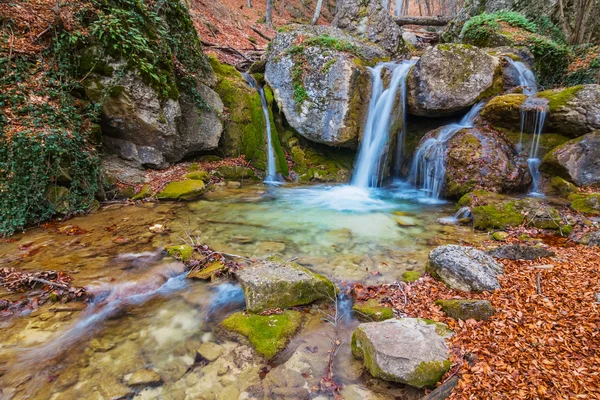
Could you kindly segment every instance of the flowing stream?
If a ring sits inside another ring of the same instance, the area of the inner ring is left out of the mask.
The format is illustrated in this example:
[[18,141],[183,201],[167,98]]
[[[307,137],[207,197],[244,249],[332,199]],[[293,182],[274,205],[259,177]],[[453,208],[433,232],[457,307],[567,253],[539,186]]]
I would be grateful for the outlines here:
[[267,169],[266,177],[264,181],[265,184],[276,185],[282,184],[283,180],[279,177],[277,173],[275,155],[272,137],[272,132],[268,106],[264,92],[264,90],[251,75],[244,73],[243,76],[251,87],[259,92],[265,121],[265,126],[267,137]]
[[529,68],[523,63],[519,61],[514,60],[507,56],[506,59],[511,66],[518,72],[519,78],[519,86],[523,88],[523,93],[528,96],[531,96],[537,93],[538,91],[537,83],[533,71]]
[[462,119],[459,123],[446,126],[441,129],[437,136],[428,138],[421,144],[414,157],[410,172],[409,181],[416,185],[420,185],[420,190],[426,193],[428,200],[434,203],[440,201],[445,182],[446,166],[445,167],[448,141],[461,129],[470,128],[474,126],[474,121],[485,103],[481,102],[472,107],[472,108]]
[[[372,78],[372,90],[367,121],[364,129],[352,178],[351,185],[363,188],[380,186],[384,177],[387,162],[389,157],[391,140],[390,131],[397,115],[393,108],[399,101],[403,120],[402,129],[398,136],[398,146],[397,156],[401,158],[403,150],[404,136],[406,120],[405,114],[406,92],[406,79],[411,68],[417,61],[411,60],[398,63],[380,63],[373,68],[369,68]],[[385,68],[393,72],[388,87],[384,89],[384,84],[382,73]]]

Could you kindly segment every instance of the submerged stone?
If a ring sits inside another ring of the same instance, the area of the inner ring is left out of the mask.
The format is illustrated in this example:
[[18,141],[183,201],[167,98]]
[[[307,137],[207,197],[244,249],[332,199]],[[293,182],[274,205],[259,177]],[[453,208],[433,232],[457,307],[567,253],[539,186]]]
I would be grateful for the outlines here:
[[381,306],[374,298],[364,303],[360,303],[356,304],[351,308],[358,320],[368,322],[381,321],[389,319],[394,318],[393,308],[389,307]]
[[194,250],[192,246],[188,245],[177,245],[173,246],[166,247],[167,254],[171,257],[177,258],[185,262],[189,260],[192,256]]
[[397,319],[380,322],[364,323],[358,326],[353,334],[351,348],[355,357],[362,359],[365,366],[374,377],[396,382],[404,383],[418,388],[433,387],[451,367],[451,362],[448,358],[448,350],[445,340],[453,333],[443,324],[416,318]]
[[334,299],[336,290],[334,285],[326,278],[311,271],[295,263],[286,263],[276,257],[272,257],[267,260],[261,261],[246,267],[237,272],[237,277],[244,291],[247,310],[251,312],[261,312],[269,309],[278,308],[284,309],[290,307],[308,304],[321,299]]
[[441,300],[441,299],[434,302],[441,307],[443,312],[447,314],[451,318],[464,320],[473,319],[477,321],[488,320],[493,315],[495,311],[490,302],[486,300],[471,300],[461,299]]
[[135,372],[131,375],[127,381],[128,386],[153,386],[162,384],[162,379],[160,375],[156,372],[148,369],[140,370]]
[[279,351],[283,350],[291,337],[298,331],[302,324],[303,318],[301,312],[288,310],[280,314],[264,316],[251,314],[247,314],[240,312],[233,314],[221,322],[222,327],[229,331],[239,334],[245,337],[256,350],[260,354],[268,359],[273,358]]
[[447,245],[438,247],[430,252],[426,270],[436,279],[440,280],[453,289],[471,292],[491,291],[501,288],[496,276],[503,274],[504,270],[502,265],[485,253],[472,247],[453,245]]
[[225,264],[221,261],[215,261],[205,266],[205,268],[196,270],[197,269],[193,269],[187,274],[187,278],[205,280],[209,280],[213,278],[213,276],[226,270]]
[[206,187],[203,181],[197,180],[185,180],[168,183],[162,191],[158,193],[157,198],[160,200],[192,200],[200,196],[205,193]]
[[217,360],[223,354],[224,350],[223,346],[217,344],[212,342],[206,342],[201,344],[197,351],[198,355],[210,362]]

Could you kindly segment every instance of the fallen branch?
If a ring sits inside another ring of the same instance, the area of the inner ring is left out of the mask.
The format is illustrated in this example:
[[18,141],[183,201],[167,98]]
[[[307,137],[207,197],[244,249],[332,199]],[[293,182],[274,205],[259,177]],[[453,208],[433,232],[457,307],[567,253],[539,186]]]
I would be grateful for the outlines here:
[[270,37],[264,34],[256,28],[251,26],[250,27],[251,31],[252,30],[264,39],[270,41],[274,40]]
[[451,17],[441,16],[403,16],[401,17],[394,17],[394,21],[400,26],[409,25],[438,26],[444,26],[448,24],[452,19]]
[[454,388],[458,383],[459,378],[457,376],[453,376],[438,387],[420,400],[443,400],[450,396]]

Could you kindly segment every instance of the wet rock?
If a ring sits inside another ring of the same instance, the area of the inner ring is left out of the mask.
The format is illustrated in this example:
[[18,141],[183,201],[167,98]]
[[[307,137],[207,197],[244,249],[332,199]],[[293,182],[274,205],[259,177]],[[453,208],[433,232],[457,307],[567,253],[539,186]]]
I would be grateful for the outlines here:
[[239,390],[236,386],[232,385],[228,386],[226,386],[218,395],[217,400],[225,400],[238,399],[240,395],[240,391]]
[[217,169],[218,175],[224,178],[238,181],[252,179],[256,178],[254,171],[250,168],[246,168],[239,166],[222,166]]
[[[600,184],[600,146],[600,130],[587,134],[577,139],[572,140],[556,148],[546,155],[540,168],[542,171],[558,175],[574,183],[579,186],[595,185]],[[573,191],[571,187],[566,187],[562,183],[563,193]]]
[[492,233],[492,238],[496,241],[504,242],[508,240],[509,235],[507,232],[499,231]]
[[503,274],[503,266],[496,261],[492,257],[481,251],[470,247],[454,245],[447,245],[438,247],[430,252],[426,270],[435,278],[445,283],[451,288],[468,292],[492,291],[500,288],[497,276]]
[[478,128],[460,130],[448,141],[446,164],[446,179],[445,192],[448,197],[459,198],[477,187],[490,191],[502,193],[519,192],[526,190],[531,184],[532,180],[526,160],[518,155],[512,143],[500,133],[490,129]]
[[566,88],[544,91],[537,94],[536,96],[549,99],[549,114],[547,118],[546,130],[549,132],[561,133],[571,137],[577,137],[590,132],[600,129],[600,85],[583,85]]
[[223,347],[215,343],[211,342],[207,342],[201,344],[197,351],[198,355],[210,362],[212,362],[216,360],[222,355],[224,351]]
[[374,377],[407,384],[414,387],[421,388],[434,386],[451,366],[445,341],[452,333],[444,324],[416,318],[407,318],[403,319],[360,324],[354,332],[352,339],[352,352],[358,358],[363,359],[365,366]]
[[59,376],[56,382],[56,388],[63,390],[75,384],[79,381],[79,373],[75,367],[71,367],[63,371]]
[[499,127],[509,129],[520,130],[521,120],[521,108],[527,99],[529,97],[524,94],[518,93],[512,93],[494,97],[485,105],[480,114],[481,117],[495,127]]
[[301,374],[296,371],[283,368],[274,368],[266,377],[264,383],[264,392],[265,398],[282,399],[307,400],[311,398],[310,394],[306,386],[306,380]]
[[193,257],[194,248],[189,245],[177,245],[173,246],[169,246],[165,248],[168,256],[177,258],[184,262],[189,260]]
[[498,59],[477,48],[468,45],[450,44],[440,44],[426,51],[414,67],[408,78],[408,109],[411,114],[426,116],[440,116],[455,115],[466,111],[481,99],[492,96],[502,91],[501,65]]
[[402,281],[405,282],[409,283],[417,281],[423,274],[421,272],[415,271],[404,271],[402,275]]
[[442,311],[452,318],[464,320],[473,319],[477,321],[488,320],[495,312],[495,311],[490,302],[486,300],[476,300],[454,299],[449,300],[438,300],[434,303],[442,308]]
[[130,388],[122,384],[115,380],[108,380],[104,379],[100,381],[98,389],[99,393],[107,400],[119,400],[127,398],[132,392]]
[[340,6],[331,25],[351,33],[356,34],[380,46],[394,58],[408,55],[410,52],[405,42],[402,30],[394,21],[389,11],[384,8],[379,1],[351,0],[345,0]]
[[312,141],[329,145],[355,148],[367,114],[370,95],[370,74],[363,64],[368,60],[385,57],[385,52],[378,47],[356,38],[334,27],[292,25],[278,35],[271,43],[271,50],[268,54],[265,77],[273,91],[275,98],[291,127],[301,135]]
[[212,279],[215,275],[220,273],[226,270],[224,263],[220,261],[216,261],[208,264],[205,268],[201,269],[193,269],[187,274],[187,278],[204,280],[208,280]]
[[131,375],[127,381],[128,386],[154,386],[162,384],[162,379],[160,375],[154,371],[146,369],[142,369],[144,370],[139,370],[135,372]]
[[406,227],[416,226],[417,224],[415,218],[407,216],[394,216],[393,218],[399,226]]
[[281,242],[276,242],[268,241],[266,242],[262,242],[258,244],[255,248],[255,252],[260,255],[270,254],[275,253],[282,253],[286,248],[286,244]]
[[389,319],[394,318],[393,308],[389,307],[381,306],[374,298],[364,303],[360,303],[356,304],[352,307],[352,310],[357,319],[361,321],[368,322],[372,322],[383,321]]
[[197,198],[206,192],[206,187],[203,181],[197,180],[184,180],[180,181],[172,182],[166,185],[162,191],[157,194],[157,198],[160,200],[192,200]]
[[310,271],[295,263],[286,263],[276,257],[272,257],[267,260],[255,263],[237,272],[237,277],[244,291],[247,311],[260,312],[274,308],[284,308],[308,304],[321,299],[331,299],[335,297],[335,286],[326,278]]
[[88,347],[91,349],[95,352],[106,352],[114,348],[116,344],[112,341],[108,339],[92,339],[89,343]]
[[245,337],[258,353],[268,359],[272,358],[280,351],[284,349],[288,341],[298,330],[301,326],[303,319],[302,313],[295,311],[286,311],[281,314],[263,315],[246,314],[241,312],[235,313],[222,321],[221,325],[225,330]]
[[197,171],[195,171],[190,173],[185,176],[186,179],[199,180],[203,181],[204,183],[208,183],[210,180],[210,175],[207,171],[201,170]]
[[229,181],[226,183],[226,187],[229,189],[239,189],[241,187],[241,183],[239,182],[233,181]]
[[488,254],[496,258],[500,258],[512,260],[535,260],[539,258],[546,258],[555,256],[554,252],[543,247],[537,246],[531,246],[519,244],[510,244],[493,249],[487,252]]

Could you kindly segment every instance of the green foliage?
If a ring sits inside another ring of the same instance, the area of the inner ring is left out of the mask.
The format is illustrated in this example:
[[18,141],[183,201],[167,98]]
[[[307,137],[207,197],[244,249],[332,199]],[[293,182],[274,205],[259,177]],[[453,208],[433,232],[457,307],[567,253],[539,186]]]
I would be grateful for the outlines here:
[[533,33],[537,32],[537,26],[531,22],[524,16],[515,12],[505,11],[501,11],[496,13],[484,13],[471,18],[465,24],[463,28],[462,35],[471,42],[475,44],[486,41],[490,35],[500,30],[501,26],[500,22],[505,22],[514,27],[521,28]]

